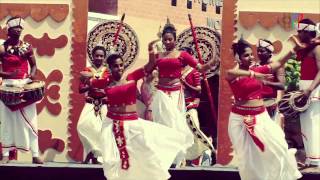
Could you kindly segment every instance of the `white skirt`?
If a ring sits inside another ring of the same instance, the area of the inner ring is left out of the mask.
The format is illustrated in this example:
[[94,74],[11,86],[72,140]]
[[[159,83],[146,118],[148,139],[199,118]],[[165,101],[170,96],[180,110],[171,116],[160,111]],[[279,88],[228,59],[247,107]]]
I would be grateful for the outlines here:
[[77,125],[77,129],[79,137],[82,143],[84,150],[84,154],[83,152],[84,159],[86,158],[87,154],[91,152],[93,153],[95,157],[101,156],[100,139],[101,130],[102,126],[102,123],[106,116],[107,107],[104,104],[101,108],[101,117],[100,115],[96,116],[95,113],[94,109],[94,105],[89,103],[85,103],[85,105],[82,111]]
[[194,141],[194,137],[189,127],[188,126],[186,119],[186,111],[185,106],[184,95],[182,90],[174,91],[170,91],[170,95],[166,93],[161,90],[157,90],[154,95],[153,98],[152,104],[151,104],[153,120],[155,122],[166,126],[174,129],[179,132],[183,133],[188,140],[184,145],[185,149],[186,150],[182,153],[186,153],[187,149],[193,145]]
[[[304,136],[303,135],[303,139],[306,155],[306,164],[311,164],[320,167],[320,85],[318,85],[316,89],[313,90],[310,96],[311,97],[311,101],[310,105],[306,111],[302,113],[300,113],[300,117],[301,131]],[[300,80],[299,85],[300,89],[305,89],[309,87],[313,81],[309,80]]]
[[108,118],[103,122],[101,139],[103,159],[103,167],[105,176],[109,180],[164,180],[170,177],[168,170],[179,152],[183,150],[183,146],[187,140],[182,134],[170,128],[168,128],[159,124],[148,121],[142,119],[123,121],[124,125],[124,133],[126,141],[126,146],[129,156],[129,168],[125,170],[121,168],[121,161],[113,130],[113,120]]
[[264,144],[264,151],[262,151],[254,142],[243,122],[243,116],[235,113],[231,112],[229,120],[228,132],[239,163],[239,172],[242,180],[294,180],[299,178],[303,175],[298,171],[296,160],[294,155],[296,151],[295,149],[288,150],[288,146],[285,137],[284,133],[280,127],[275,122],[271,120],[267,112],[265,110],[263,113],[256,115],[256,124],[254,127],[254,132],[260,141]]
[[[26,151],[30,151],[30,144],[32,140],[38,138],[37,114],[36,109],[36,103],[34,103],[18,110],[12,112],[0,99],[0,106],[1,136],[0,134],[2,146],[4,148],[14,149],[16,148],[20,150]],[[30,81],[30,79],[3,79],[3,85],[8,84],[15,85],[13,86],[23,87],[23,85]]]

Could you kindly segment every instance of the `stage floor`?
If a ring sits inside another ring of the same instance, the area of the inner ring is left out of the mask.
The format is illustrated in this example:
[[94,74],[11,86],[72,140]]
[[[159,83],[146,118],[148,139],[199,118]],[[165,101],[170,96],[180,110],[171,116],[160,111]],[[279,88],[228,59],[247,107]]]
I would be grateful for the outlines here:
[[[42,165],[38,165],[20,162],[18,163],[0,164],[0,179],[7,180],[75,180],[105,180],[103,173],[102,166],[100,165],[91,165],[71,163],[65,163],[47,162]],[[205,180],[240,180],[237,168],[220,166],[216,166],[210,167],[189,167],[174,169],[169,169],[172,176],[169,180],[184,180],[188,179]],[[310,168],[302,170],[303,176],[302,180],[313,180],[320,179],[320,168]],[[149,179],[152,180],[152,177]]]

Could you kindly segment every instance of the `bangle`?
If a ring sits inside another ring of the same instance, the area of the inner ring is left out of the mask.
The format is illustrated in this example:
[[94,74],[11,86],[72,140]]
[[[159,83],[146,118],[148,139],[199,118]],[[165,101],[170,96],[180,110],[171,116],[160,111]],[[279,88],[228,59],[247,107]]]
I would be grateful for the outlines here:
[[200,71],[201,68],[201,64],[199,63],[197,63],[196,68],[197,71]]
[[251,70],[249,71],[250,73],[249,77],[252,78],[256,77],[255,76],[255,72]]

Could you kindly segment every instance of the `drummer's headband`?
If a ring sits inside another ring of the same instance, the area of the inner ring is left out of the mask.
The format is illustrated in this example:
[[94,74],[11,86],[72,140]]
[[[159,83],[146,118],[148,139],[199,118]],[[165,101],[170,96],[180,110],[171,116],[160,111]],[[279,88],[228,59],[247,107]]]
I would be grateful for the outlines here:
[[264,48],[265,48],[272,52],[274,52],[274,46],[270,43],[262,39],[259,39],[257,45],[258,49],[259,47]]
[[299,31],[309,31],[314,32],[312,31],[317,31],[317,26],[312,24],[298,23],[296,25],[296,29]]
[[18,17],[13,19],[12,19],[7,22],[7,26],[8,30],[9,28],[18,27],[24,28],[24,20],[22,18]]

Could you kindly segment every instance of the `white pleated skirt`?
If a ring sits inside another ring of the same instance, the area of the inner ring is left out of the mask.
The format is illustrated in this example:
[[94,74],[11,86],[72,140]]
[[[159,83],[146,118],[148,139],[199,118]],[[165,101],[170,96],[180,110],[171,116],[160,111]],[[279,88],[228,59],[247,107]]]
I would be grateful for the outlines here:
[[280,127],[275,122],[271,120],[267,112],[265,110],[263,113],[256,115],[256,124],[254,128],[254,132],[264,145],[264,151],[261,150],[254,142],[243,122],[243,117],[242,115],[231,112],[229,120],[228,132],[239,163],[239,172],[242,180],[294,180],[299,178],[303,175],[298,171],[295,156],[296,149],[289,149],[286,141],[284,133]]
[[185,154],[188,148],[189,148],[193,145],[194,141],[194,137],[189,127],[188,126],[186,119],[186,111],[185,106],[184,95],[182,90],[172,91],[168,94],[163,91],[158,89],[154,94],[152,104],[151,104],[153,120],[155,122],[174,129],[175,130],[184,134],[185,138],[189,140],[185,142],[184,147],[184,151],[183,153]]
[[103,122],[101,139],[103,159],[103,168],[105,176],[109,180],[164,180],[170,177],[168,170],[173,162],[177,154],[185,148],[183,146],[187,140],[184,134],[178,132],[172,129],[159,124],[141,119],[124,121],[124,134],[126,141],[126,146],[129,156],[129,168],[126,170],[121,168],[121,161],[113,130],[113,120],[107,117],[106,121]]
[[106,114],[107,110],[106,106],[104,104],[101,108],[101,117],[100,115],[96,116],[95,113],[94,109],[94,105],[89,103],[85,103],[85,105],[82,111],[77,125],[77,129],[79,137],[82,143],[84,149],[83,158],[85,159],[88,153],[92,152],[93,153],[95,157],[101,156],[100,137],[102,125],[103,120],[106,118]]

